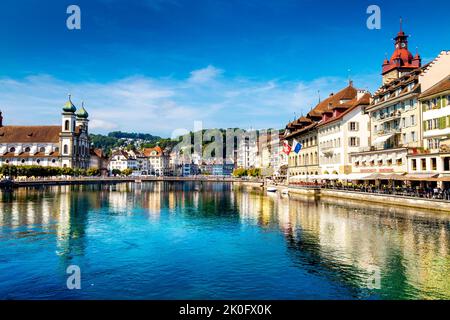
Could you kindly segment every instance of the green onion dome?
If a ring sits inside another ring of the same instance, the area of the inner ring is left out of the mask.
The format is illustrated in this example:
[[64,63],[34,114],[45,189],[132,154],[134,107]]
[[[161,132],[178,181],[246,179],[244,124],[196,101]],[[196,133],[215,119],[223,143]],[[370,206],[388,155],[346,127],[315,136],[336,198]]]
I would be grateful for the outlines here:
[[76,116],[79,118],[87,119],[89,115],[87,111],[86,111],[84,107],[84,103],[83,101],[81,108],[76,112]]
[[72,102],[71,99],[71,95],[69,95],[69,99],[65,104],[63,107],[63,111],[65,112],[69,112],[73,113],[77,110],[75,106]]

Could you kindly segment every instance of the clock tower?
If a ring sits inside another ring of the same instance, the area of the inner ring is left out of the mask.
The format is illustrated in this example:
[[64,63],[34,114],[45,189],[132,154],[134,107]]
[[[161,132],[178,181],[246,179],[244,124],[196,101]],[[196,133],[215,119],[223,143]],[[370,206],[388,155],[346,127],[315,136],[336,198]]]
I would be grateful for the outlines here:
[[421,58],[417,52],[414,58],[408,48],[408,35],[406,35],[402,29],[402,25],[400,21],[400,31],[394,39],[395,43],[395,48],[394,52],[389,60],[386,58],[382,66],[383,86],[388,83],[417,68],[421,67]]

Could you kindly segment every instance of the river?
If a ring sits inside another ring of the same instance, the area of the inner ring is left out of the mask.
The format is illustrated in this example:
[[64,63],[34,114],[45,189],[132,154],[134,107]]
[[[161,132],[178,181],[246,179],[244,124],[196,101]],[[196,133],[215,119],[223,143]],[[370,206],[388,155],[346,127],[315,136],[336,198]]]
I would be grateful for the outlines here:
[[[0,194],[0,299],[450,299],[450,218],[448,214],[369,205],[344,201],[287,196],[239,187],[230,183],[168,182],[147,182],[142,184],[126,183],[114,185],[23,188]],[[82,289],[68,290],[68,266],[79,266]]]

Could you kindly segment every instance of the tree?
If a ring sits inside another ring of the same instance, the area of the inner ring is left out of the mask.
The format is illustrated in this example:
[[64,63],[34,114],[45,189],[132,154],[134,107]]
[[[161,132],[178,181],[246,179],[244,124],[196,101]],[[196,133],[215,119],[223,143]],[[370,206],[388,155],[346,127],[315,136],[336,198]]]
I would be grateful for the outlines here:
[[113,169],[111,172],[114,176],[122,174],[120,173],[122,172],[118,169]]
[[129,168],[125,169],[121,172],[121,173],[126,176],[130,176],[133,172],[133,170]]
[[248,176],[255,177],[260,177],[261,175],[261,169],[259,168],[252,168],[248,170]]
[[73,169],[68,167],[64,167],[63,169],[62,167],[61,174],[64,175],[68,176],[72,176],[74,175],[74,171]]
[[241,177],[249,175],[248,174],[247,170],[243,168],[238,168],[233,171],[233,176],[237,177]]
[[99,176],[100,174],[100,170],[97,168],[91,168],[86,171],[87,176]]

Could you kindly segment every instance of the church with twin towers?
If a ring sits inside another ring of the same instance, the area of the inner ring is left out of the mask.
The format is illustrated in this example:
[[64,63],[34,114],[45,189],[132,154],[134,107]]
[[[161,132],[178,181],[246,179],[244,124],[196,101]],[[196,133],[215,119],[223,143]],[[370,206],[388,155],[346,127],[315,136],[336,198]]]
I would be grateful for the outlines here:
[[77,109],[69,95],[68,100],[64,105],[62,109],[60,125],[45,125],[33,126],[7,125],[7,117],[0,112],[0,166],[5,165],[35,165],[79,169],[85,169],[89,168],[90,162],[90,144],[88,132],[88,114],[83,103],[81,107]]

